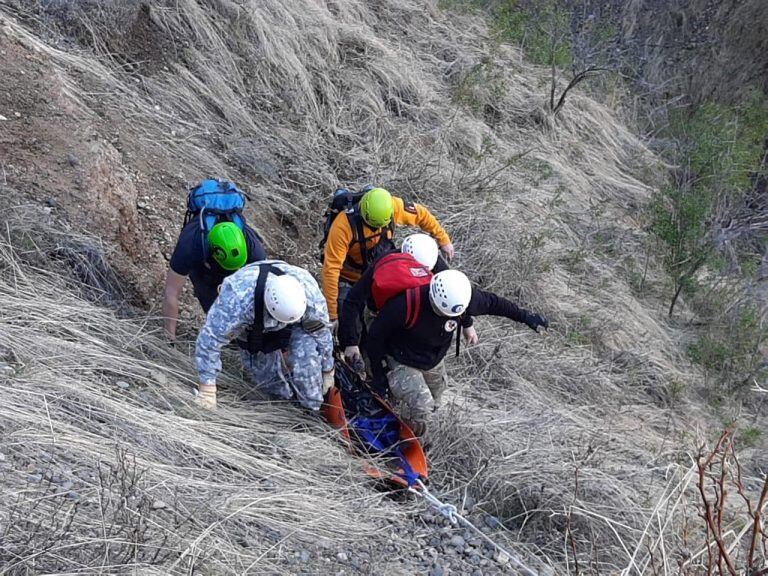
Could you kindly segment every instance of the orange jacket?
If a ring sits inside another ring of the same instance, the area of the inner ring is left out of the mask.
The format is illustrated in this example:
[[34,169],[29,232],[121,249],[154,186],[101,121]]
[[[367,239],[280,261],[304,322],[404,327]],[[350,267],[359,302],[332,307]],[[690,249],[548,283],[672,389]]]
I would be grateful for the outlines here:
[[[333,321],[338,318],[337,302],[339,290],[339,277],[352,283],[356,282],[362,274],[361,269],[350,266],[350,259],[360,267],[363,263],[359,242],[353,242],[354,234],[347,213],[342,213],[337,216],[331,226],[325,246],[322,273],[323,292],[327,301],[330,317]],[[410,203],[406,206],[402,199],[393,196],[394,210],[393,220],[395,225],[406,226],[417,226],[430,235],[442,246],[451,242],[449,236],[429,210],[420,204]],[[380,242],[381,237],[376,230],[364,226],[366,241],[366,247],[370,249]]]

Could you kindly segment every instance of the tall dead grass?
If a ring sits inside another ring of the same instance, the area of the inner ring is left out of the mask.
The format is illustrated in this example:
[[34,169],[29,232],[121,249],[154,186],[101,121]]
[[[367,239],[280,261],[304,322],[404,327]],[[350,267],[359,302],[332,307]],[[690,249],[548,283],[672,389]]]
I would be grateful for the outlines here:
[[[696,378],[680,360],[679,334],[666,325],[662,308],[650,289],[664,278],[649,255],[639,212],[656,184],[658,161],[611,110],[575,90],[556,121],[545,112],[550,72],[526,64],[515,49],[490,44],[478,19],[440,14],[431,1],[409,0],[322,2],[318,0],[152,1],[117,11],[85,1],[64,2],[67,17],[15,0],[1,32],[44,56],[62,78],[62,89],[86,116],[121,128],[122,147],[132,152],[137,172],[164,165],[182,184],[209,174],[226,175],[242,183],[252,196],[257,226],[275,220],[268,239],[282,256],[312,267],[320,206],[336,183],[376,182],[429,205],[452,234],[459,252],[458,264],[484,287],[518,299],[552,318],[550,334],[542,337],[500,321],[480,322],[482,343],[459,362],[450,361],[451,405],[439,413],[431,452],[435,490],[451,498],[470,491],[505,522],[510,540],[551,561],[559,571],[572,571],[574,560],[594,571],[644,572],[659,554],[670,568],[676,559],[664,542],[681,529],[682,494],[690,481],[685,446],[702,413],[679,393]],[[178,490],[186,511],[202,511],[191,532],[174,531],[172,550],[189,562],[207,539],[207,567],[235,572],[257,560],[269,569],[278,549],[260,541],[255,552],[241,548],[236,537],[260,526],[299,538],[322,535],[344,540],[369,529],[386,513],[402,514],[406,508],[378,507],[380,499],[363,488],[342,453],[323,440],[325,429],[280,406],[248,406],[224,401],[225,410],[205,419],[190,403],[185,386],[194,383],[188,360],[131,323],[60,292],[57,278],[43,275],[42,296],[56,297],[39,311],[20,295],[40,281],[5,247],[10,343],[34,369],[33,378],[6,390],[15,438],[67,445],[91,462],[119,462],[102,437],[127,439],[150,480],[146,490],[170,500]],[[648,296],[639,300],[631,285],[631,271],[641,269]],[[63,31],[77,46],[48,40],[40,32]],[[117,377],[130,381],[128,392],[117,392],[110,383]],[[278,487],[261,497],[263,483],[274,478]],[[159,384],[151,373],[164,373],[168,381]],[[15,443],[19,459],[28,450]]]
[[[358,539],[392,541],[381,531],[386,521],[405,515],[409,507],[388,505],[381,495],[370,490],[359,466],[351,462],[331,430],[315,417],[280,403],[234,401],[241,392],[238,374],[227,375],[222,410],[212,413],[198,408],[193,401],[194,369],[191,359],[163,343],[142,318],[126,319],[82,297],[105,287],[84,285],[72,263],[52,260],[66,235],[46,233],[45,215],[22,208],[4,220],[0,251],[0,350],[15,374],[4,375],[0,389],[0,494],[0,574],[133,570],[151,565],[164,566],[164,573],[208,572],[220,574],[273,573],[300,549],[316,550],[323,543],[334,562],[336,547],[353,547]],[[96,246],[91,239],[68,237],[68,247]]]

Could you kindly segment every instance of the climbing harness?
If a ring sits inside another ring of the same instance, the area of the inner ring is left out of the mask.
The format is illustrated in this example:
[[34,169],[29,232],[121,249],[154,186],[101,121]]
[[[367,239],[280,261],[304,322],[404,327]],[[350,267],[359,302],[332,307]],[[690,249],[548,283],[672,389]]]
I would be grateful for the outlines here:
[[538,573],[527,566],[515,555],[499,545],[468,520],[459,513],[456,507],[452,504],[442,502],[433,494],[429,491],[421,480],[416,480],[415,485],[408,487],[408,491],[425,500],[441,514],[445,517],[453,524],[461,524],[466,527],[471,529],[492,546],[500,553],[505,555],[514,567],[527,576],[538,576]]

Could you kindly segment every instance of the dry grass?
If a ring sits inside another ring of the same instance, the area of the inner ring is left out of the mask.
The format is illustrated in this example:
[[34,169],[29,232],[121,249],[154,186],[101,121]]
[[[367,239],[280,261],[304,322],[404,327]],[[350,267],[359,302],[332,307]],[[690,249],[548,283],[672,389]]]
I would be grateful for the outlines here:
[[[0,387],[0,444],[2,484],[0,574],[129,569],[158,563],[171,573],[203,572],[222,574],[274,572],[296,550],[326,542],[332,551],[337,546],[353,546],[356,539],[384,540],[384,519],[402,516],[409,507],[387,505],[368,483],[325,425],[293,407],[274,403],[233,402],[238,380],[224,379],[230,390],[223,395],[223,409],[215,413],[204,412],[193,403],[194,367],[189,358],[164,344],[142,319],[127,320],[71,291],[74,285],[93,291],[81,283],[70,265],[46,259],[63,238],[62,234],[39,236],[46,226],[40,214],[23,210],[5,221],[0,250],[0,348],[17,373]],[[85,239],[69,237],[70,248]]]
[[[487,288],[519,299],[553,319],[550,334],[542,337],[500,321],[480,322],[482,345],[450,365],[453,387],[433,433],[433,489],[457,500],[468,490],[513,531],[496,534],[563,571],[583,570],[642,572],[676,565],[673,550],[681,531],[693,433],[706,414],[686,401],[685,390],[697,377],[680,359],[680,333],[668,326],[653,289],[664,277],[648,253],[640,213],[658,178],[659,162],[610,109],[575,91],[555,121],[545,111],[550,72],[526,64],[514,49],[490,46],[480,21],[438,13],[431,2],[413,0],[321,2],[317,0],[153,1],[145,12],[126,2],[121,10],[84,1],[63,2],[67,15],[36,10],[38,4],[17,0],[1,32],[44,58],[57,75],[60,93],[86,118],[120,130],[126,166],[145,176],[161,165],[175,178],[173,195],[204,174],[224,174],[242,183],[254,199],[254,222],[268,230],[271,249],[297,263],[316,267],[314,248],[321,203],[337,183],[377,182],[429,205],[455,238],[460,266]],[[146,541],[156,549],[131,558],[124,537],[119,546],[126,563],[151,561],[160,541],[185,571],[196,558],[213,572],[271,571],[282,561],[280,538],[350,540],[382,525],[384,515],[401,519],[410,506],[382,504],[321,425],[284,406],[230,402],[214,416],[201,414],[189,400],[194,374],[187,356],[165,348],[142,321],[126,321],[63,290],[61,277],[23,264],[25,249],[4,247],[1,312],[9,327],[0,337],[24,367],[0,400],[10,417],[0,425],[15,466],[2,490],[16,494],[25,480],[20,463],[44,450],[64,460],[73,456],[95,478],[81,488],[84,501],[98,501],[104,473],[121,467],[114,445],[120,445],[145,473],[138,492],[173,503],[178,513],[149,512]],[[79,506],[77,530],[67,529],[66,557],[111,562],[97,503]],[[30,560],[34,552],[16,532],[12,561]],[[46,39],[62,28],[82,40],[77,48]],[[270,530],[281,535],[274,543],[260,538],[251,550],[241,540]],[[629,272],[640,269],[646,289],[643,300],[633,290]],[[55,548],[45,558],[60,562],[65,550]],[[159,235],[166,222],[142,222]],[[130,382],[128,391],[114,389],[117,378]],[[233,379],[227,382],[239,397],[245,393]],[[98,283],[110,295],[112,282]]]

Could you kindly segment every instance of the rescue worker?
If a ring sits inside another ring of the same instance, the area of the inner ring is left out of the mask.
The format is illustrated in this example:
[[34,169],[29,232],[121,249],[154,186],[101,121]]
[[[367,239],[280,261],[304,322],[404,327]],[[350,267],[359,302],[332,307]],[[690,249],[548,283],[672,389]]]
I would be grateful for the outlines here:
[[376,246],[384,239],[392,240],[395,226],[417,226],[435,238],[443,252],[449,260],[454,257],[455,251],[449,236],[436,219],[425,206],[394,197],[384,188],[374,188],[365,193],[355,208],[339,214],[332,223],[324,249],[322,273],[323,291],[327,300],[330,318],[336,327],[338,323],[338,311],[348,292],[374,259]]
[[483,315],[503,316],[524,324],[536,332],[539,327],[546,329],[549,323],[544,316],[530,312],[495,294],[472,287],[468,278],[459,270],[447,270],[435,274],[429,283],[408,293],[402,293],[387,302],[370,325],[366,347],[370,363],[374,388],[384,394],[388,392],[400,407],[400,414],[418,435],[423,435],[429,415],[436,407],[446,386],[447,378],[444,363],[444,358],[450,346],[452,338],[460,326],[466,328],[472,326],[472,317]]
[[163,305],[164,327],[167,336],[171,341],[175,340],[179,310],[179,301],[187,276],[191,280],[195,295],[206,314],[216,299],[219,286],[226,277],[247,264],[265,259],[266,255],[261,239],[255,231],[244,224],[242,231],[234,222],[221,222],[212,227],[205,239],[203,236],[199,219],[193,218],[181,231],[170,261],[165,283]]
[[[378,311],[372,293],[375,273],[382,257],[387,254],[382,254],[366,271],[349,291],[342,306],[339,317],[338,339],[346,361],[351,366],[358,372],[362,372],[363,362],[360,346],[363,326],[363,319],[366,308],[372,313],[371,317]],[[425,234],[412,234],[404,239],[401,246],[400,252],[413,256],[414,260],[428,271],[435,272],[447,270],[448,266],[444,259],[440,257],[438,246],[433,238]],[[469,343],[474,343],[478,340],[473,326],[467,326],[464,330],[464,335]],[[390,253],[397,252],[393,246]]]
[[210,309],[203,327],[197,339],[195,355],[199,376],[199,403],[206,407],[216,408],[216,378],[221,369],[221,349],[234,338],[241,349],[241,357],[245,370],[256,387],[280,399],[295,399],[303,406],[312,410],[319,409],[326,391],[334,384],[333,342],[325,299],[317,283],[308,271],[281,261],[271,260],[247,265],[224,280],[218,297]]

